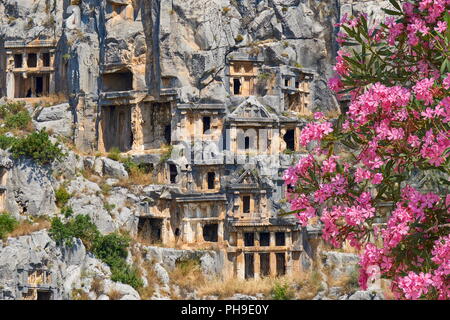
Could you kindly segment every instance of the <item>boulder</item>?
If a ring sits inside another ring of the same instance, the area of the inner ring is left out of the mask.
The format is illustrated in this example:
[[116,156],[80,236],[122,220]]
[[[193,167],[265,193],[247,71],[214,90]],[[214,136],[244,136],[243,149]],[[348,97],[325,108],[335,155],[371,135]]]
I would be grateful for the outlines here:
[[33,122],[38,130],[40,130],[45,127],[47,130],[51,130],[55,133],[67,137],[71,137],[73,133],[73,115],[71,110],[71,106],[67,103],[63,103],[65,104],[61,104],[49,107],[44,107]]

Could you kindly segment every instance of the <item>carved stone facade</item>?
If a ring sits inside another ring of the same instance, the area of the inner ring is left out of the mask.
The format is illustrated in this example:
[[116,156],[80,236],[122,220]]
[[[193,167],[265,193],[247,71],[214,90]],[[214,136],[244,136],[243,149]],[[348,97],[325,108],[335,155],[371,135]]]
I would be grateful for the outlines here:
[[7,98],[36,98],[49,96],[55,92],[54,74],[55,70],[54,65],[56,40],[35,40],[28,43],[24,41],[6,41],[4,45],[6,62],[6,94]]

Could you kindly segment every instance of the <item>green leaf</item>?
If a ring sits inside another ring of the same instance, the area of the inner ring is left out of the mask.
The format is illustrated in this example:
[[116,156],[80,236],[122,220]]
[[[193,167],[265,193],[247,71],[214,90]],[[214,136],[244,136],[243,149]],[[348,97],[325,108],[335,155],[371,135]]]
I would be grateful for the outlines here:
[[394,7],[395,8],[400,11],[402,11],[401,7],[400,6],[397,2],[396,0],[389,0],[389,1]]

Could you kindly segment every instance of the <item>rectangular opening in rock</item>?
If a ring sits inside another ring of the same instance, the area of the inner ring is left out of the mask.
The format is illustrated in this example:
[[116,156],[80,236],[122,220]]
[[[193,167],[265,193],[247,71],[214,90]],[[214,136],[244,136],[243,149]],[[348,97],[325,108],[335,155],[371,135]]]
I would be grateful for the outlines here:
[[23,55],[21,54],[15,54],[14,57],[14,67],[17,68],[22,68],[23,66]]
[[284,135],[283,138],[286,144],[286,149],[291,151],[295,151],[295,130],[293,129],[288,129]]
[[37,54],[35,53],[29,53],[27,59],[27,65],[29,68],[33,68],[37,67]]
[[276,253],[276,270],[277,276],[281,276],[286,274],[285,255],[285,253]]
[[161,242],[162,238],[162,231],[163,219],[161,218],[139,217],[138,226],[138,236],[142,239],[146,240],[152,243]]
[[175,184],[177,181],[178,171],[176,165],[172,164],[169,165],[170,182],[170,183]]
[[218,224],[205,224],[203,227],[203,237],[205,241],[213,242],[217,242],[218,240]]
[[275,235],[275,242],[276,246],[285,246],[285,233],[283,232],[276,232]]
[[254,246],[254,233],[252,232],[245,232],[244,235],[244,246]]
[[242,197],[243,209],[243,213],[250,213],[250,196],[244,196]]
[[133,90],[133,76],[132,72],[128,71],[119,71],[121,72],[107,73],[103,74],[102,79],[103,86],[102,87],[103,92],[113,92],[128,91]]
[[43,66],[45,67],[49,67],[50,65],[50,53],[46,52],[47,53],[43,53],[42,58],[43,62]]
[[52,291],[38,290],[37,291],[37,300],[51,300],[52,293],[50,292]]
[[207,175],[207,179],[208,189],[210,189],[210,190],[215,188],[215,172],[208,172]]
[[131,106],[103,106],[101,111],[103,138],[104,146],[106,151],[111,151],[112,148],[116,148],[123,152],[129,151],[131,149],[133,138],[131,123]]
[[247,279],[254,278],[254,254],[252,253],[245,253],[245,278]]
[[261,276],[269,276],[270,274],[270,254],[268,253],[261,253],[259,254],[260,258],[260,272]]
[[203,128],[203,134],[207,133],[210,130],[211,126],[211,118],[212,117],[206,116],[202,118]]
[[260,236],[260,246],[269,246],[270,244],[270,233],[268,232],[261,232],[259,236]]
[[241,93],[241,82],[239,78],[234,78],[233,81],[233,94],[236,95],[240,95]]
[[250,148],[250,137],[248,136],[247,135],[244,139],[244,150],[248,151]]
[[288,87],[290,86],[290,78],[285,78],[284,83],[285,86]]
[[38,97],[42,96],[43,92],[43,85],[44,87],[43,81],[43,77],[39,76],[36,76],[36,96]]

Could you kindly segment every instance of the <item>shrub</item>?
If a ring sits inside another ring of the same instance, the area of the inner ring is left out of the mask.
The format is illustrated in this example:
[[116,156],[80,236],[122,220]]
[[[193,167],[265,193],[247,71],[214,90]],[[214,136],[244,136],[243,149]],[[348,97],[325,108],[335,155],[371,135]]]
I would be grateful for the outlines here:
[[294,298],[294,293],[291,288],[290,288],[288,283],[281,284],[280,282],[276,282],[272,290],[272,298],[275,300],[290,300]]
[[235,40],[236,42],[240,42],[244,40],[242,39],[244,39],[242,35],[241,36],[240,34],[236,36]]
[[65,224],[58,218],[54,218],[52,221],[51,227],[49,231],[50,236],[54,239],[56,243],[60,245],[64,244],[70,247],[74,246],[73,245],[73,238],[80,238],[88,249],[92,249],[91,248],[94,242],[100,235],[100,234],[95,224],[91,222],[90,217],[86,215],[79,215],[70,220]]
[[60,208],[65,206],[71,197],[71,196],[70,192],[69,194],[65,187],[61,185],[56,191],[55,193],[56,201],[57,206],[60,207]]
[[93,253],[104,262],[110,266],[112,274],[111,280],[120,282],[131,285],[135,289],[142,287],[143,283],[139,276],[136,268],[130,266],[125,262],[128,254],[127,251],[130,241],[128,238],[116,233],[113,233],[108,235],[98,237],[94,244]]
[[93,252],[96,256],[106,263],[111,266],[120,264],[120,260],[125,260],[127,256],[127,248],[129,244],[130,240],[116,233],[113,233],[97,238],[94,243]]
[[28,125],[29,125],[31,121],[31,117],[28,112],[28,111],[24,110],[19,112],[15,114],[8,115],[5,119],[5,127],[9,129],[26,129]]
[[63,206],[61,210],[61,214],[65,216],[65,218],[68,218],[72,216],[74,212],[73,211],[72,207],[68,206]]
[[19,224],[17,220],[12,217],[9,213],[3,213],[1,214],[0,215],[0,238],[2,238],[3,239],[6,235],[7,234],[13,231],[18,225]]
[[10,148],[17,140],[17,139],[13,137],[9,137],[4,135],[0,135],[0,149],[1,149],[5,150]]
[[123,261],[120,265],[115,265],[111,267],[111,273],[112,271],[111,280],[127,284],[131,286],[136,289],[143,287],[143,280],[139,277],[138,272],[136,267],[130,266]]
[[24,102],[10,102],[0,106],[0,118],[4,120],[5,120],[7,116],[19,113],[19,112],[26,111]]
[[31,158],[38,163],[42,165],[49,164],[55,160],[60,160],[65,156],[63,152],[59,147],[59,143],[53,144],[50,140],[47,132],[43,129],[40,131],[31,133],[25,137],[17,140],[11,147],[11,151],[14,158],[18,158],[22,156]]
[[73,246],[73,238],[78,238],[82,240],[87,249],[111,268],[112,280],[131,285],[135,289],[142,287],[143,283],[138,274],[137,270],[134,266],[130,266],[125,262],[128,254],[127,249],[130,243],[130,239],[117,233],[108,234],[104,236],[100,234],[96,226],[87,215],[79,215],[69,220],[65,225],[59,218],[53,218],[51,228],[49,232],[50,236],[55,240],[58,245],[64,244],[70,247]]

